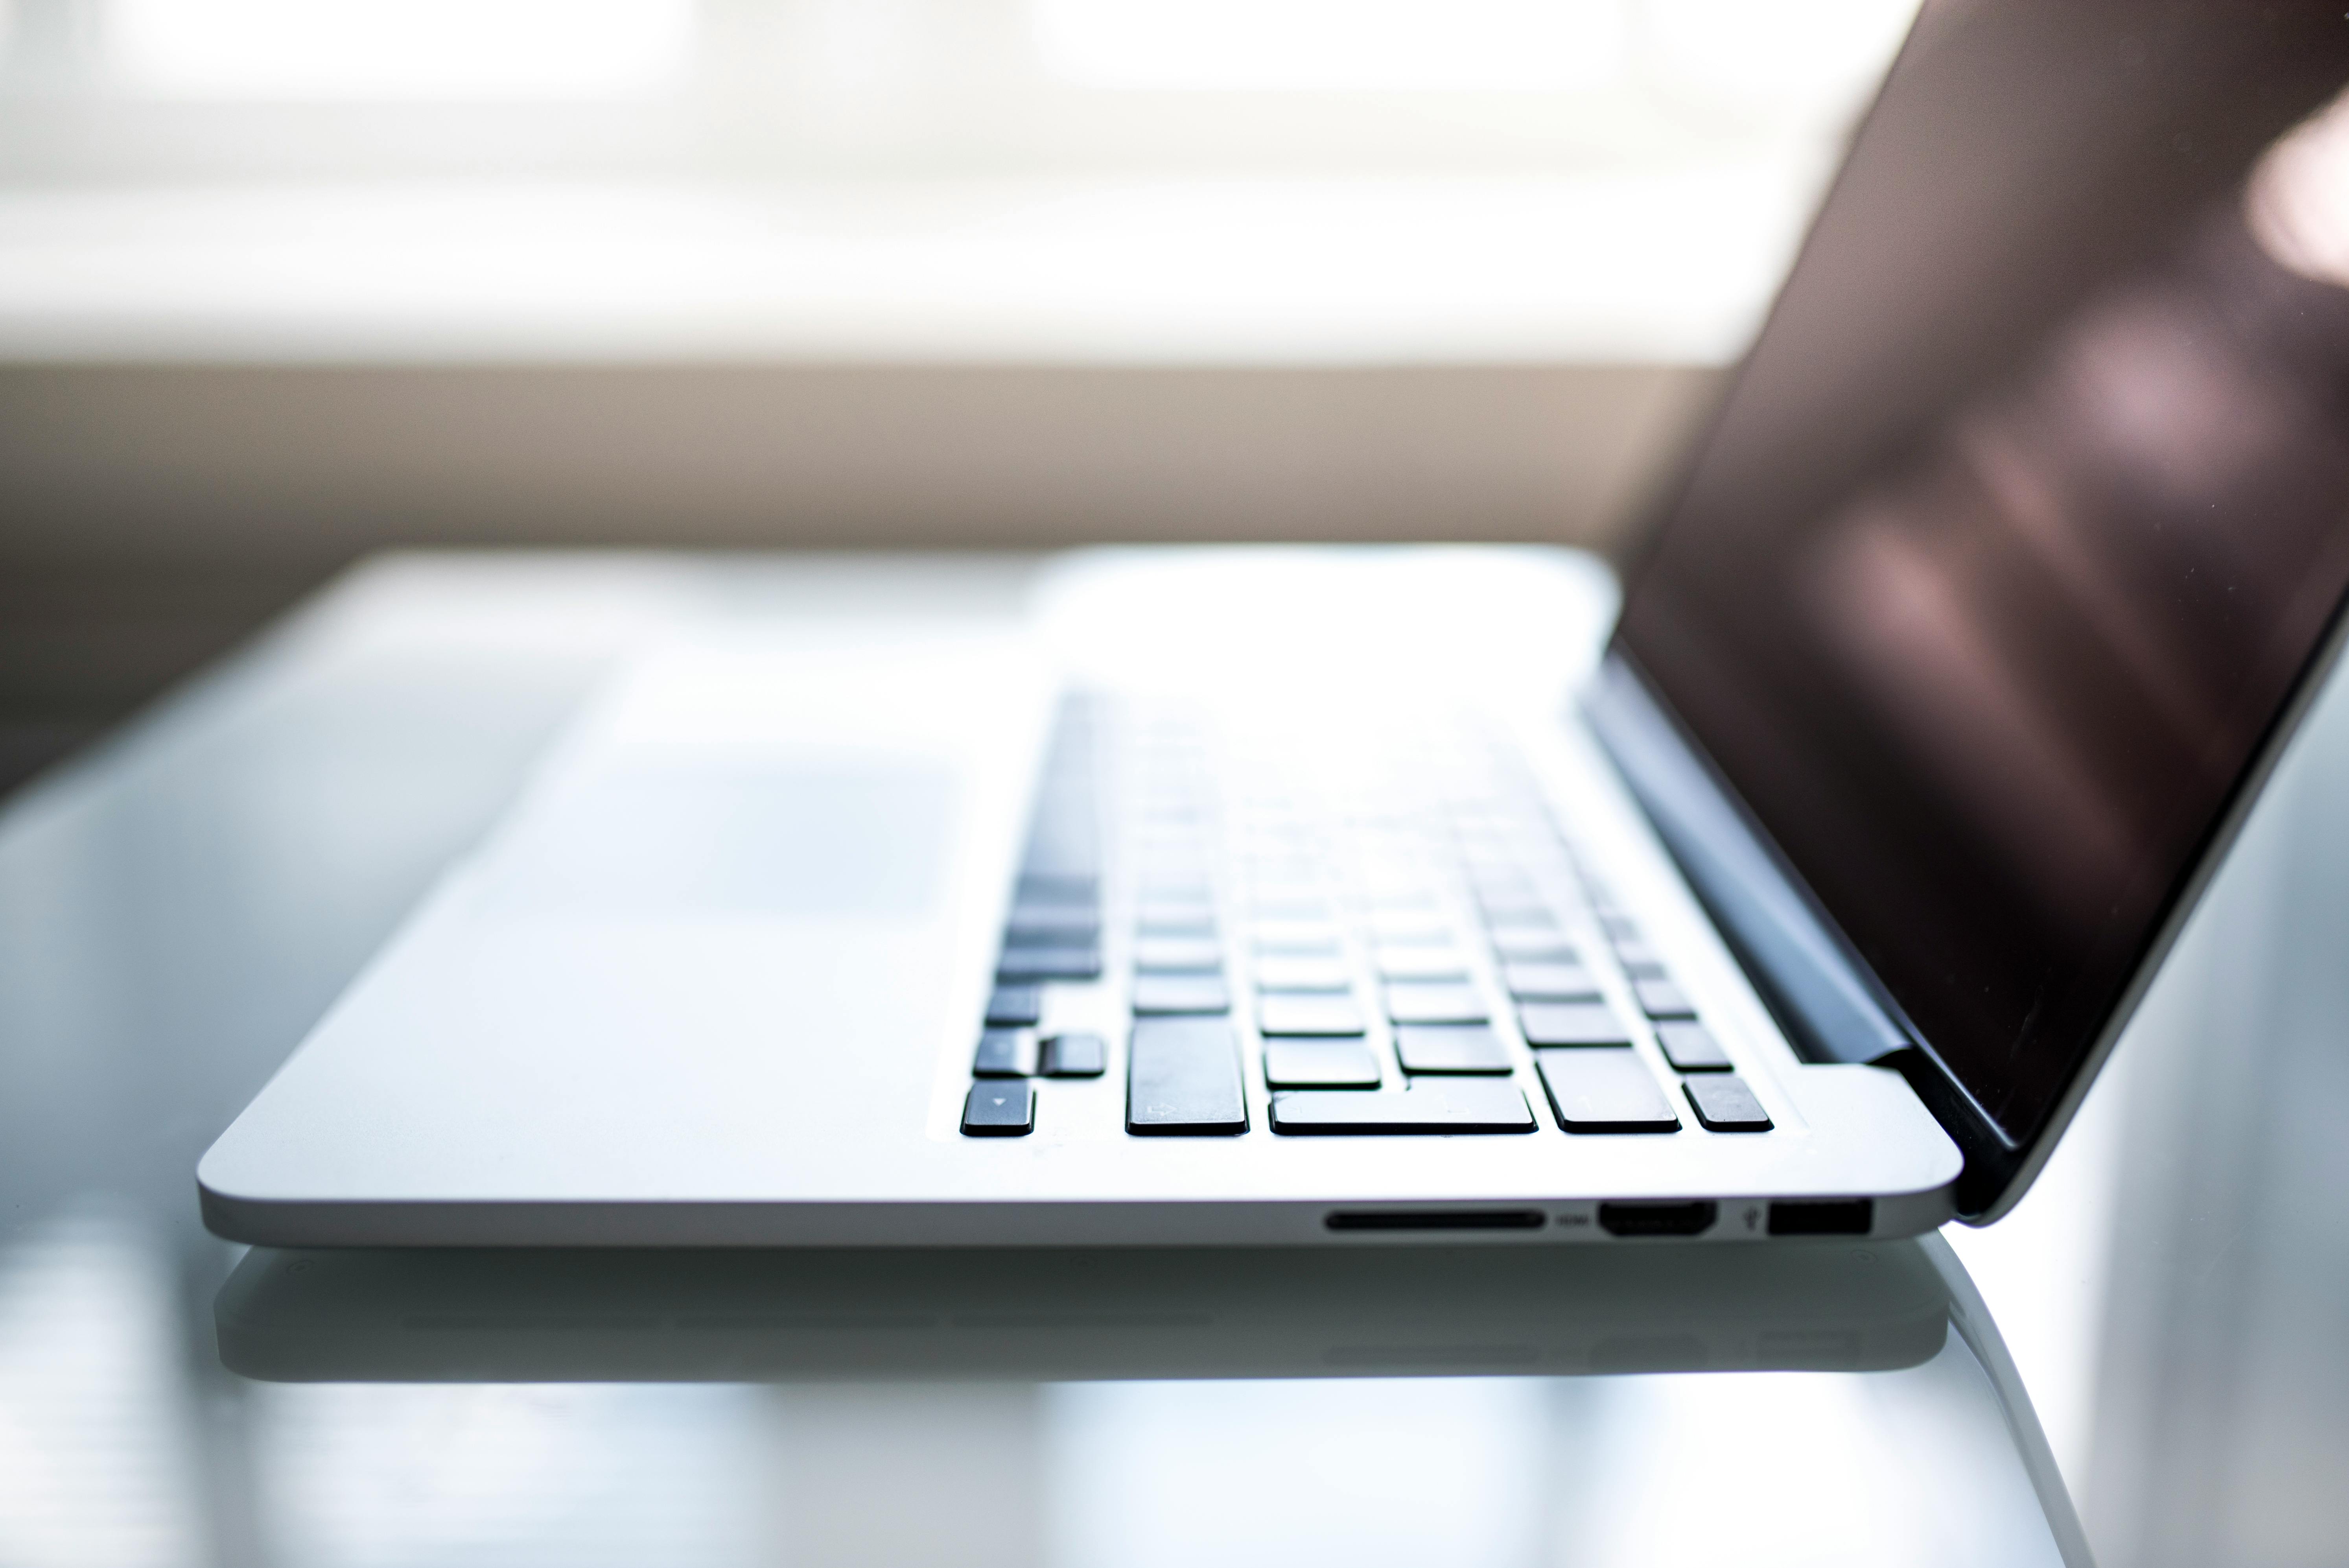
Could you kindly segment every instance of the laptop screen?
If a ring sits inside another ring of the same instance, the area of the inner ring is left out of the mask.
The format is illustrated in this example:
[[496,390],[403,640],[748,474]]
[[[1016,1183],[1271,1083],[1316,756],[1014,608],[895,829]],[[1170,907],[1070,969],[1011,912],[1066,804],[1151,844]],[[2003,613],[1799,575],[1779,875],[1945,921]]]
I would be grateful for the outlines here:
[[1860,132],[1789,280],[1631,579],[1617,639],[1933,1054],[2013,1140],[2027,1143],[2044,1125],[2122,997],[2328,637],[2349,584],[2349,28],[2342,4],[1961,0],[1929,5]]

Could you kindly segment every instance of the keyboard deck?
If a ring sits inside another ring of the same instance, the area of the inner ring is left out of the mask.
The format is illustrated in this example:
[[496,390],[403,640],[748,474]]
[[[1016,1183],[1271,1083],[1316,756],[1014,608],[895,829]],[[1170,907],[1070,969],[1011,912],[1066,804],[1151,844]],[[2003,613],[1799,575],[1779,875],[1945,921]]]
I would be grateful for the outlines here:
[[[1461,718],[1387,726],[1264,715],[1238,728],[1179,710],[1081,693],[1064,699],[1055,723],[976,1052],[960,1129],[970,1137],[1023,1137],[1051,1115],[1053,1082],[1124,1073],[1126,1133],[1137,1137],[1231,1137],[1250,1134],[1248,1075],[1268,1093],[1270,1135],[1533,1135],[1548,1128],[1583,1137],[1767,1133],[1770,1118],[1637,923],[1588,867],[1509,744]],[[1054,989],[1108,987],[1126,1022],[1121,1031],[1043,1033]]]

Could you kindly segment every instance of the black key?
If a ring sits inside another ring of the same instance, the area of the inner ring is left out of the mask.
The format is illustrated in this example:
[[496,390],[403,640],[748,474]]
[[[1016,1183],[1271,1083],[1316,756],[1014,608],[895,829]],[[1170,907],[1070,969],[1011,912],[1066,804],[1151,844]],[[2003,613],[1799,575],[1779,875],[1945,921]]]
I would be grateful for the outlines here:
[[969,1137],[1020,1137],[1032,1131],[1034,1125],[1034,1095],[1030,1084],[1018,1081],[993,1081],[976,1084],[968,1095],[961,1122],[961,1132]]
[[1344,992],[1350,990],[1350,972],[1343,961],[1335,958],[1306,956],[1276,956],[1258,959],[1254,967],[1254,980],[1260,992]]
[[1136,930],[1143,937],[1180,937],[1212,938],[1216,932],[1215,914],[1211,905],[1153,904],[1141,905],[1136,917]]
[[1474,986],[1453,983],[1392,984],[1385,989],[1386,1015],[1396,1024],[1482,1024],[1490,1017],[1483,1000]]
[[1447,947],[1389,947],[1378,949],[1373,959],[1381,980],[1391,982],[1443,981],[1464,981],[1470,973],[1464,957],[1457,950]]
[[1693,1017],[1696,1010],[1677,984],[1668,979],[1642,979],[1634,981],[1634,990],[1646,1014],[1654,1019]]
[[1562,1128],[1571,1133],[1667,1133],[1678,1130],[1681,1124],[1651,1072],[1633,1049],[1547,1050],[1536,1054],[1544,1086]]
[[1628,1044],[1630,1038],[1626,1028],[1604,1002],[1538,1002],[1523,1004],[1518,1010],[1519,1024],[1528,1044],[1537,1047],[1560,1046],[1600,1046]]
[[1098,901],[1098,878],[1084,875],[1066,875],[1038,871],[1022,873],[1018,881],[1015,901],[1020,905],[1094,906]]
[[1366,1023],[1361,1010],[1350,995],[1283,994],[1264,994],[1257,999],[1258,1031],[1266,1036],[1359,1036],[1366,1032]]
[[1230,1010],[1230,994],[1226,980],[1221,974],[1205,975],[1139,975],[1134,981],[1132,1004],[1134,1013],[1144,1016],[1225,1013]]
[[1034,1066],[1034,1037],[1024,1029],[990,1029],[983,1032],[973,1062],[973,1075],[984,1078],[1021,1077],[1032,1073]]
[[[1529,884],[1522,889],[1506,896],[1481,888],[1475,896],[1480,916],[1487,925],[1521,926],[1528,924],[1538,927],[1549,924],[1549,910],[1536,890]],[[1516,918],[1526,913],[1537,917],[1529,921]]]
[[1265,922],[1257,924],[1252,933],[1252,947],[1257,954],[1274,956],[1335,956],[1342,946],[1339,933],[1334,928],[1309,922]]
[[1491,933],[1491,944],[1497,957],[1505,962],[1527,961],[1533,962],[1568,963],[1576,961],[1578,956],[1573,946],[1555,931],[1528,929],[1504,929]]
[[1656,1027],[1657,1040],[1671,1065],[1683,1073],[1731,1071],[1733,1063],[1713,1035],[1702,1024],[1692,1021],[1661,1022]]
[[1145,937],[1137,940],[1134,949],[1134,966],[1138,971],[1153,973],[1218,973],[1223,967],[1222,946],[1212,939]]
[[1268,1083],[1274,1087],[1377,1087],[1382,1080],[1377,1058],[1368,1047],[1355,1041],[1318,1039],[1273,1039],[1265,1043],[1264,1058]]
[[1443,921],[1414,914],[1404,913],[1392,915],[1375,915],[1371,923],[1373,940],[1381,947],[1450,947],[1453,943],[1453,934],[1450,927]]
[[1042,993],[1040,987],[1032,985],[997,986],[992,992],[986,1010],[985,1022],[989,1028],[1023,1028],[1035,1026],[1040,1020]]
[[1615,955],[1627,974],[1635,980],[1664,978],[1666,971],[1651,945],[1644,940],[1628,940],[1614,943]]
[[1237,1038],[1228,1023],[1213,1019],[1146,1019],[1134,1023],[1130,1050],[1127,1129],[1132,1134],[1152,1136],[1203,1136],[1243,1133],[1247,1124]]
[[1086,1077],[1102,1075],[1106,1070],[1106,1042],[1096,1033],[1074,1033],[1051,1035],[1042,1041],[1040,1069],[1040,1075],[1058,1077]]
[[1101,972],[1101,955],[1097,947],[1039,947],[1006,949],[1000,955],[996,975],[998,981],[1005,984],[1045,981],[1084,981],[1098,978]]
[[1726,1075],[1691,1077],[1682,1081],[1683,1089],[1702,1125],[1710,1131],[1724,1133],[1769,1131],[1775,1126],[1757,1099],[1738,1076]]
[[1257,920],[1317,922],[1328,921],[1332,917],[1327,900],[1312,898],[1258,898],[1251,902],[1250,914]]
[[1008,947],[1064,947],[1094,945],[1098,940],[1099,919],[1093,907],[1088,906],[1017,906],[1007,919],[1003,944]]
[[1407,1072],[1417,1074],[1507,1074],[1513,1067],[1504,1042],[1486,1023],[1398,1025],[1394,1032],[1398,1057]]
[[1592,974],[1578,963],[1516,961],[1503,964],[1503,981],[1512,998],[1523,1002],[1597,1002],[1601,992]]
[[1371,1092],[1341,1090],[1292,1092],[1274,1096],[1270,1106],[1273,1132],[1289,1135],[1475,1134],[1530,1133],[1536,1125],[1521,1093],[1510,1083],[1466,1081],[1422,1083],[1405,1090]]

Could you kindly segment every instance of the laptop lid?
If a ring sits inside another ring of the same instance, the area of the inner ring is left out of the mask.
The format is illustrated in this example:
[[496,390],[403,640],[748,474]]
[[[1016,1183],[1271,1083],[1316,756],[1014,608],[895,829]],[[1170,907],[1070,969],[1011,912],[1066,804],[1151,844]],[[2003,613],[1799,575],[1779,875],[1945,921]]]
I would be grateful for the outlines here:
[[1899,1064],[1968,1153],[1961,1208],[1990,1219],[2017,1199],[2075,1106],[2331,655],[2349,579],[2349,26],[2338,3],[1956,0],[1928,5],[1860,130],[1778,300],[1635,564],[1595,712],[1610,744],[1806,1051]]

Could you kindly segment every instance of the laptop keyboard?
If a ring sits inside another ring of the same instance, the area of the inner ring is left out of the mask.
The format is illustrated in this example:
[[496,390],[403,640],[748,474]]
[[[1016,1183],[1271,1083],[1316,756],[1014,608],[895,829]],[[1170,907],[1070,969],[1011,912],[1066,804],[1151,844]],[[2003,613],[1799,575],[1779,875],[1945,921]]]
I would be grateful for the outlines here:
[[[1380,728],[1300,717],[1232,733],[1194,716],[1084,693],[1064,700],[1054,727],[971,1071],[961,1130],[971,1137],[1025,1136],[1051,1115],[1053,1080],[1125,1076],[1125,1131],[1132,1136],[1226,1137],[1251,1134],[1250,1089],[1261,1090],[1272,1136],[1534,1134],[1547,1127],[1578,1135],[1746,1134],[1771,1130],[1766,1113],[1632,918],[1581,863],[1518,756],[1469,723]],[[1046,1033],[1060,992],[1113,999],[1118,1028]]]

